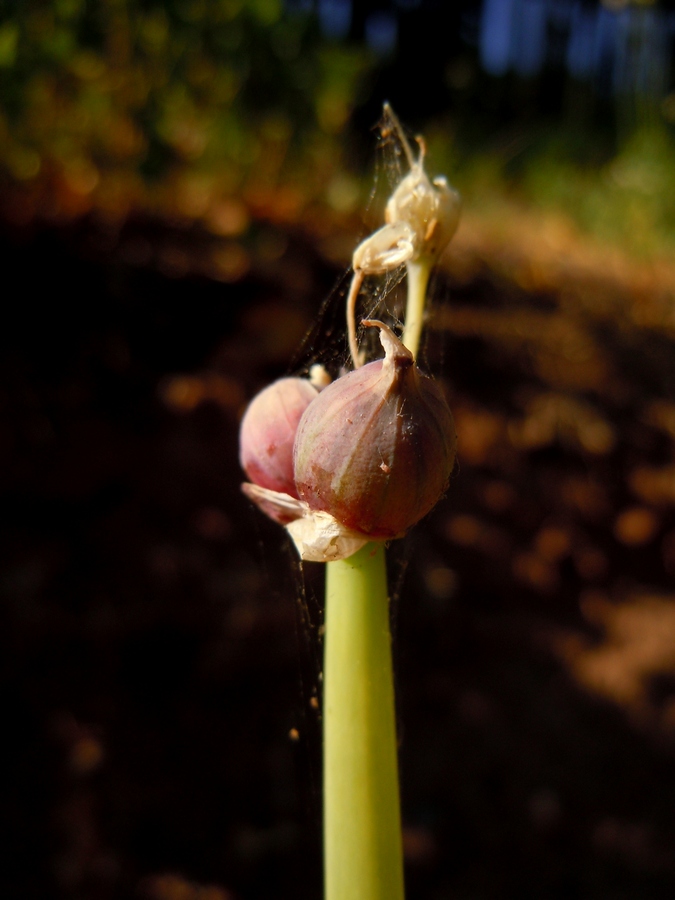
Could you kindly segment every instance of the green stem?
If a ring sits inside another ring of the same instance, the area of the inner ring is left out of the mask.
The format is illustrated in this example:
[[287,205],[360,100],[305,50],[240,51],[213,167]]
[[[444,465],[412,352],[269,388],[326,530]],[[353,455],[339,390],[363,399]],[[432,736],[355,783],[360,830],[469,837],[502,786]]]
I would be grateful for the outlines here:
[[408,287],[404,329],[402,337],[403,343],[417,358],[424,322],[427,288],[430,275],[433,265],[433,260],[423,256],[416,261],[407,263],[407,277]]
[[370,543],[348,559],[327,563],[323,721],[324,725],[324,826],[325,900],[404,900],[403,869],[391,644],[384,544]]

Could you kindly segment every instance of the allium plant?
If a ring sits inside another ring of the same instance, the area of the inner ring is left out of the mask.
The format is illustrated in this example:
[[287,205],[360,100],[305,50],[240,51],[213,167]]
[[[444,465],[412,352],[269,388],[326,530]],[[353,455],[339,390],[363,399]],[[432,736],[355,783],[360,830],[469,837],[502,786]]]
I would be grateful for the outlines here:
[[[452,414],[437,384],[416,365],[430,271],[456,230],[460,207],[459,196],[442,177],[430,181],[424,170],[425,146],[419,137],[416,158],[392,110],[385,104],[385,121],[404,149],[409,168],[387,202],[384,225],[358,245],[353,255],[353,276],[347,300],[347,339],[354,368],[331,383],[319,366],[311,369],[309,378],[284,378],[270,385],[251,402],[242,421],[239,457],[249,479],[241,488],[269,516],[286,527],[302,559],[326,563],[323,726],[324,732],[324,851],[326,900],[404,900],[403,865],[385,543],[402,535],[432,509],[446,491],[455,459],[456,437]],[[365,279],[393,271],[406,265],[407,303],[402,340],[381,321],[366,319],[360,325],[378,328],[385,357],[367,363],[358,342],[356,311]]]

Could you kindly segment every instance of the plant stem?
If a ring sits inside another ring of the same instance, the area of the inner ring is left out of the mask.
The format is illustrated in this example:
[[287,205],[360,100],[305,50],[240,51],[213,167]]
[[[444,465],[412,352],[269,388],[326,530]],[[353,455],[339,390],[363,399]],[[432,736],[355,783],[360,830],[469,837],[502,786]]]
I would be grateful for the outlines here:
[[430,258],[422,256],[416,262],[407,262],[407,277],[408,287],[404,329],[401,342],[412,352],[413,356],[417,357],[419,348],[424,319],[426,301],[427,287],[433,263]]
[[347,301],[347,313],[348,341],[354,369],[361,367],[363,363],[362,355],[358,348],[355,316],[356,304],[361,286],[363,282],[364,275],[363,271],[359,269],[355,269],[353,275]]
[[404,890],[391,644],[384,544],[370,543],[348,559],[327,563],[324,682],[324,830],[325,900],[403,900]]

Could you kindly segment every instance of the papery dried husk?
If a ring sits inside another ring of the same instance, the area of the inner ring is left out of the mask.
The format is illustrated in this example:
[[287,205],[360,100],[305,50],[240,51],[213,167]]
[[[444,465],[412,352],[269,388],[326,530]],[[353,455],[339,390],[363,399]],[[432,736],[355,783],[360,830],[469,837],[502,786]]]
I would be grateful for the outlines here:
[[328,562],[346,558],[352,555],[368,542],[368,538],[352,531],[340,523],[329,514],[324,512],[313,512],[305,502],[284,493],[272,491],[254,484],[245,483],[241,485],[243,493],[268,516],[286,527],[303,561]]
[[453,236],[458,226],[461,208],[461,199],[459,193],[449,185],[445,177],[437,177],[432,183],[424,171],[422,157],[402,180],[388,201],[385,211],[385,221],[391,226],[404,224],[409,226],[413,250],[410,258],[413,262],[421,256],[436,257],[443,251]]
[[309,512],[309,506],[299,499],[284,492],[279,492],[251,483],[245,482],[241,484],[241,491],[263,512],[269,517],[280,524],[285,525],[301,517]]
[[286,527],[303,561],[330,562],[346,558],[354,554],[368,542],[370,539],[344,526],[328,513],[320,511],[309,511],[306,515],[291,522]]

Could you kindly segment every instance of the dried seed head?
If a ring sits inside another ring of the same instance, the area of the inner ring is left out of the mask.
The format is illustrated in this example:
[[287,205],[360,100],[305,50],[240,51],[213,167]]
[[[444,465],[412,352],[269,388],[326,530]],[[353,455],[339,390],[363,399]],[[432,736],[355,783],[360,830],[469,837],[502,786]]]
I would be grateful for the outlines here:
[[444,177],[437,177],[432,183],[426,174],[423,165],[423,150],[421,149],[419,158],[410,171],[402,180],[388,201],[385,211],[385,221],[390,225],[405,223],[410,229],[413,252],[410,258],[412,262],[422,256],[437,257],[444,250],[456,231],[459,221],[461,202],[458,192],[452,188]]
[[274,382],[262,391],[252,400],[243,417],[240,432],[240,462],[251,482],[261,487],[297,498],[293,468],[293,445],[298,423],[306,408],[318,395],[318,391],[307,379],[288,377]]
[[431,510],[446,489],[455,458],[456,436],[452,415],[438,386],[417,368],[412,355],[384,323],[367,320],[364,324],[379,327],[386,358],[366,365],[340,378],[324,390],[303,414],[297,431],[294,451],[295,479],[298,495],[312,510],[328,512],[345,527],[374,538],[386,539],[399,536]]
[[431,181],[424,170],[424,143],[418,138],[420,146],[418,159],[414,161],[410,152],[411,170],[400,182],[388,200],[385,210],[385,225],[363,241],[354,252],[352,262],[354,270],[359,270],[368,275],[381,274],[396,268],[404,263],[415,262],[423,257],[434,261],[443,251],[453,236],[458,226],[461,208],[461,199],[459,193],[449,185],[445,177],[438,177]]

